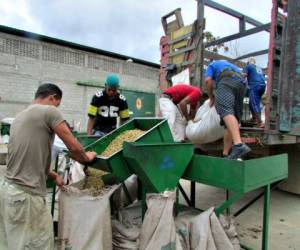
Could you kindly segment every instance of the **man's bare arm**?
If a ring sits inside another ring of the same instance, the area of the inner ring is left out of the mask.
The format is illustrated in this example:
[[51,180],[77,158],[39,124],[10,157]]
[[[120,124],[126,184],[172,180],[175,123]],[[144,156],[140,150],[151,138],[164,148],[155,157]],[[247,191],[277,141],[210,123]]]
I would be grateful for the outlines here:
[[190,118],[187,108],[187,105],[190,104],[190,101],[188,97],[186,97],[178,103],[178,105],[180,109],[182,112],[182,113],[186,119],[187,120],[191,119]]
[[207,86],[207,91],[210,101],[209,105],[212,106],[214,105],[214,101],[213,88],[213,79],[211,77],[207,77],[205,80],[206,88]]
[[65,122],[63,122],[54,127],[54,131],[63,141],[69,150],[70,152],[70,157],[79,162],[83,164],[84,164],[91,161],[95,158],[97,154],[94,152],[85,152],[82,146],[76,139],[72,134],[70,130],[67,126]]
[[95,118],[89,117],[87,127],[87,131],[88,135],[92,135],[93,125],[94,127],[95,122]]

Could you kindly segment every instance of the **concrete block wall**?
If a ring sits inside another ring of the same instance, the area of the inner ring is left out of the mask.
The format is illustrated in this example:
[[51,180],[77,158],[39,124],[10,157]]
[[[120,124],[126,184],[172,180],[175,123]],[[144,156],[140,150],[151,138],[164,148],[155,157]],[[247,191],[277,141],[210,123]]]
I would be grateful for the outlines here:
[[112,73],[117,73],[121,80],[121,88],[152,93],[159,93],[158,76],[158,69],[156,68],[132,62],[127,62],[123,60],[80,50],[76,50],[68,47],[39,41],[32,39],[21,37],[0,32],[0,120],[6,117],[13,117],[31,103],[34,97],[34,93],[40,84],[47,82],[52,82],[57,84],[63,89],[63,99],[60,108],[67,120],[74,124],[80,124],[83,131],[86,127],[87,117],[86,113],[87,107],[93,95],[98,89],[94,87],[76,85],[77,81],[95,81],[104,83],[107,74]]

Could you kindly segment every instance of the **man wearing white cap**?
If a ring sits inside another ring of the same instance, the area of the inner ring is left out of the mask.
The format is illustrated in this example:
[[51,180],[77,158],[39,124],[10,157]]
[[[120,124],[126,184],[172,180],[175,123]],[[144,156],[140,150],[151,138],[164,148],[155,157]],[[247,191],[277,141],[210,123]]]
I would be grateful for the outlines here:
[[255,126],[262,127],[261,114],[261,99],[263,94],[264,94],[266,86],[265,79],[263,72],[263,71],[260,67],[256,66],[256,62],[254,57],[253,59],[253,57],[249,59],[247,64],[243,70],[243,73],[246,78],[247,76],[249,91],[249,105],[252,116],[252,120]]

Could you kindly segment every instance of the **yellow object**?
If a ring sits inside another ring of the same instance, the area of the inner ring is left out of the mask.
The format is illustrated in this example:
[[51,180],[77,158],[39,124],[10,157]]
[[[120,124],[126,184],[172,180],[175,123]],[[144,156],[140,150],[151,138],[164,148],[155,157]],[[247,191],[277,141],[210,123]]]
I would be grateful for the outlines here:
[[97,112],[97,107],[93,106],[94,105],[89,105],[88,112],[89,115],[96,116]]
[[[170,36],[170,40],[172,41],[191,32],[192,32],[193,25],[191,24],[192,25],[185,26],[175,31],[171,32]],[[170,46],[170,53],[172,53],[176,52],[176,51],[187,47],[188,45],[188,41],[186,38],[185,40],[181,40],[175,43]],[[170,62],[174,64],[179,64],[183,62],[185,53],[183,53],[173,56],[170,57]]]
[[126,110],[120,111],[120,118],[124,119],[125,118],[129,118],[129,111],[127,108]]

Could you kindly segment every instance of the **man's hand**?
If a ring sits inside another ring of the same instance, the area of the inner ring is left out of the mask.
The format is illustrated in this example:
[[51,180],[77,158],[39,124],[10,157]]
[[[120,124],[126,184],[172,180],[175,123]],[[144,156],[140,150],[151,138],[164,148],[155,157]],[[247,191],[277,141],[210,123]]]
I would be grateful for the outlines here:
[[87,127],[87,131],[88,135],[92,135],[93,127],[95,123],[95,118],[89,117]]
[[63,189],[63,187],[65,184],[63,179],[60,175],[56,174],[56,176],[54,180],[56,185],[61,189]]
[[87,150],[86,155],[89,160],[87,161],[90,162],[93,160],[94,160],[94,159],[97,155],[97,153],[96,152],[88,151]]

